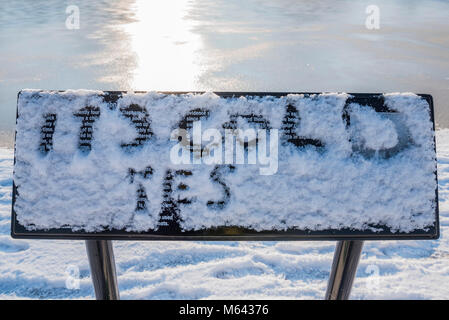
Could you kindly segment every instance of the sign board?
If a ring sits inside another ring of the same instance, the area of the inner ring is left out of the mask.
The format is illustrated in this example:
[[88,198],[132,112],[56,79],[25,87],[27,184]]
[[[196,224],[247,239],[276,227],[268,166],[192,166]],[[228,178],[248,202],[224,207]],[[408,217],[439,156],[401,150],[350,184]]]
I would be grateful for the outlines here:
[[428,95],[403,94],[287,93],[195,93],[67,91],[22,90],[18,96],[12,217],[12,236],[17,238],[82,239],[203,240],[434,239],[439,236],[436,161],[432,97]]

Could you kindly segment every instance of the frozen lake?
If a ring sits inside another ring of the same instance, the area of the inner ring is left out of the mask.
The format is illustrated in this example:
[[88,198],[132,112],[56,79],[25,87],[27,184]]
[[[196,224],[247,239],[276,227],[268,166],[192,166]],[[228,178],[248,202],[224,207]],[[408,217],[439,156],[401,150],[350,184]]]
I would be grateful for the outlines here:
[[[372,1],[306,1],[280,0],[275,2],[263,0],[238,1],[232,0],[207,1],[203,0],[150,1],[128,0],[105,2],[77,1],[80,13],[80,29],[70,30],[65,27],[67,2],[35,0],[13,1],[0,0],[0,131],[10,131],[14,128],[17,91],[24,88],[59,89],[78,88],[112,90],[205,90],[230,91],[322,91],[377,92],[409,91],[432,94],[435,100],[437,121],[441,127],[449,127],[449,1],[375,1],[380,11],[380,30],[368,30],[364,23],[368,15],[365,11]],[[11,135],[0,133],[1,145],[11,140]]]

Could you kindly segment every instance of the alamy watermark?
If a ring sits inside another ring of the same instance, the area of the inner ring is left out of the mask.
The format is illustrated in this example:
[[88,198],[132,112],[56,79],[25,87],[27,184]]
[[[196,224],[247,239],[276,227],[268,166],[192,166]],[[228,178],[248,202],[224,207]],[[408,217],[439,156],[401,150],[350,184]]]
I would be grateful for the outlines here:
[[372,292],[374,292],[378,290],[380,286],[380,267],[374,264],[371,264],[366,267],[365,272],[365,273],[369,275],[367,278],[366,283],[366,287],[367,291]]
[[380,29],[380,10],[378,6],[376,5],[368,5],[365,10],[365,13],[369,16],[367,16],[365,21],[365,25],[368,30],[376,30]]
[[79,290],[80,288],[80,271],[78,266],[74,265],[70,265],[66,268],[65,272],[67,276],[65,283],[67,289],[72,290]]
[[80,29],[80,11],[78,6],[74,5],[70,5],[66,7],[65,13],[68,14],[68,15],[65,21],[65,25],[67,29],[72,30],[76,30]]
[[247,158],[247,164],[260,166],[259,171],[260,175],[272,175],[276,173],[278,169],[278,129],[255,129],[251,128],[245,129],[224,129],[224,136],[218,129],[212,128],[207,129],[203,132],[201,126],[201,121],[194,121],[191,135],[187,130],[179,128],[172,131],[170,137],[171,141],[177,141],[179,142],[170,149],[170,159],[173,164],[204,164],[208,165],[231,164],[245,164],[245,158]]

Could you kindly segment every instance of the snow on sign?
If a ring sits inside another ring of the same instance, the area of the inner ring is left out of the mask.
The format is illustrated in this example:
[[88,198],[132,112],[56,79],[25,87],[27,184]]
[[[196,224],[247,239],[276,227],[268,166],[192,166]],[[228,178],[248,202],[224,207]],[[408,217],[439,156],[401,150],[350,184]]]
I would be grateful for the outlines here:
[[437,238],[439,234],[435,147],[432,98],[428,95],[402,94],[356,94],[334,93],[319,94],[257,93],[129,93],[123,92],[22,90],[18,97],[15,155],[12,236],[20,237],[92,239],[199,239],[203,240],[234,239],[343,239]]

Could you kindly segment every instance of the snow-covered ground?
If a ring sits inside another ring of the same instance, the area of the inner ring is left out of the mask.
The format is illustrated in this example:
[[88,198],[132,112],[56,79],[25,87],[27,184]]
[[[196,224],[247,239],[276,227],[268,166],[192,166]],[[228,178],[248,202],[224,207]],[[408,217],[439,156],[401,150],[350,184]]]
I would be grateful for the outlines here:
[[[123,299],[241,299],[321,299],[325,292],[335,244],[330,242],[121,242],[114,242],[120,292]],[[372,241],[365,244],[352,294],[352,299],[447,299],[449,295],[449,242],[445,237],[449,229],[449,129],[437,131],[438,174],[439,183],[441,238],[435,241]],[[0,152],[0,299],[22,298],[41,299],[74,299],[94,297],[85,249],[83,241],[13,240],[10,236],[10,220],[13,150],[2,148]],[[75,280],[79,270],[79,290]]]

